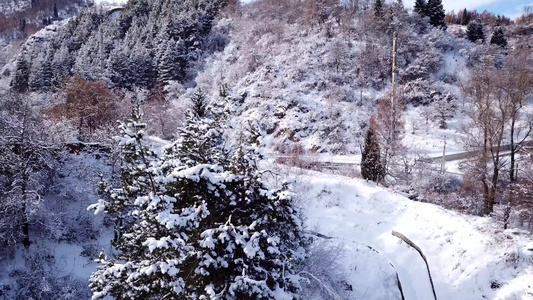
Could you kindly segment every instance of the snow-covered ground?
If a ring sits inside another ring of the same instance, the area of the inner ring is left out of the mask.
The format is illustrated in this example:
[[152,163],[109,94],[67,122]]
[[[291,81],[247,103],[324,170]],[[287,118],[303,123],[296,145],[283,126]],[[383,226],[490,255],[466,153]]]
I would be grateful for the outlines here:
[[[415,202],[370,183],[361,180],[312,172],[306,172],[299,176],[296,185],[309,229],[330,237],[344,248],[344,254],[340,259],[349,283],[354,288],[349,299],[400,299],[398,289],[394,284],[394,271],[389,264],[393,265],[398,273],[406,300],[416,299],[425,300],[434,298],[429,281],[426,267],[418,252],[391,234],[393,230],[403,234],[421,248],[428,261],[438,299],[533,299],[533,245],[530,233],[517,230],[503,231],[500,226],[488,218],[465,216],[430,204]],[[380,253],[368,251],[368,246]]]

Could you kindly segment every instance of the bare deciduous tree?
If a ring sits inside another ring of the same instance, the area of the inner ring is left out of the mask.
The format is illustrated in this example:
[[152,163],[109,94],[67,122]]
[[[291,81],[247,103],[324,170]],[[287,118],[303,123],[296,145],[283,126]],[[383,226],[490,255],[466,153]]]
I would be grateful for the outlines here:
[[[465,134],[465,147],[470,148],[481,149],[480,155],[476,157],[471,166],[472,172],[482,187],[484,203],[483,214],[487,215],[492,213],[496,195],[500,170],[505,166],[501,156],[501,147],[504,135],[506,123],[508,122],[510,113],[509,109],[506,105],[504,96],[502,92],[498,87],[498,71],[489,61],[485,65],[477,67],[473,70],[470,80],[463,87],[464,94],[471,100],[470,107],[467,111],[468,121],[464,124],[463,131]],[[489,162],[493,168],[489,170]]]
[[45,131],[36,112],[27,98],[16,95],[7,95],[0,98],[0,230],[0,241],[8,246],[17,243],[21,240],[26,249],[30,246],[30,213],[40,206],[41,197],[53,168],[52,147],[45,142]]

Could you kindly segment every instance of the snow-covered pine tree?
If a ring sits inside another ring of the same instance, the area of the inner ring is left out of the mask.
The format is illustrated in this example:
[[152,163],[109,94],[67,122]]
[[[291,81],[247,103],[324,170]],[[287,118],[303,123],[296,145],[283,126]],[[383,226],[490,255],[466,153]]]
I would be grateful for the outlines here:
[[18,93],[24,93],[29,90],[30,70],[31,66],[29,62],[27,56],[26,58],[27,53],[25,49],[22,49],[21,53],[16,61],[16,69],[15,74],[11,83],[11,87]]
[[427,16],[426,15],[427,4],[425,0],[416,0],[414,6],[414,12],[423,17],[423,16]]
[[429,0],[426,7],[426,15],[429,16],[430,20],[430,24],[435,27],[446,31],[447,27],[445,19],[445,12],[444,8],[442,4],[442,0]]
[[122,159],[121,166],[121,176],[122,187],[117,189],[111,187],[110,183],[102,178],[100,185],[100,194],[102,197],[97,204],[91,205],[88,209],[94,209],[96,214],[102,211],[110,215],[114,219],[115,227],[115,233],[114,242],[118,241],[123,226],[125,226],[124,221],[133,204],[130,200],[135,198],[155,189],[155,184],[151,168],[156,164],[158,157],[150,147],[145,139],[146,124],[142,122],[142,114],[141,107],[137,105],[133,108],[131,119],[124,123],[121,123],[119,127],[122,133],[122,137],[116,137],[115,140],[119,142]]
[[380,0],[375,0],[373,8],[374,12],[374,15],[378,18],[382,18],[384,14],[383,2]]
[[305,255],[305,239],[302,235],[302,223],[292,203],[292,195],[285,184],[281,189],[270,190],[261,182],[261,174],[256,164],[260,156],[258,149],[261,135],[253,128],[244,134],[245,142],[240,145],[234,155],[230,167],[230,179],[225,182],[230,201],[218,205],[223,208],[209,219],[212,228],[204,231],[201,236],[198,267],[200,290],[205,291],[202,295],[210,299],[296,299],[300,286],[300,276],[296,274],[295,267]]
[[504,33],[501,27],[497,27],[494,31],[490,41],[491,44],[493,44],[497,45],[501,47],[506,47],[508,43]]
[[185,70],[187,66],[186,55],[186,50],[182,41],[175,42],[170,40],[165,43],[164,52],[159,60],[158,67],[158,79],[163,82],[167,82],[172,80],[176,80],[180,81],[184,79],[185,75]]
[[116,227],[115,239],[112,243],[119,252],[114,258],[109,259],[102,254],[98,261],[100,265],[90,278],[90,287],[93,292],[93,299],[98,299],[110,295],[120,299],[146,299],[180,290],[181,282],[170,269],[174,261],[169,260],[166,265],[168,269],[158,278],[150,276],[154,273],[161,272],[159,268],[164,269],[165,260],[157,252],[147,251],[153,247],[147,244],[158,238],[162,238],[159,245],[174,246],[181,243],[173,240],[167,235],[169,230],[160,225],[156,218],[171,205],[172,201],[161,194],[162,188],[160,183],[156,182],[157,168],[159,161],[157,156],[147,145],[145,138],[146,124],[142,123],[140,110],[138,107],[133,110],[132,117],[129,121],[120,125],[122,136],[116,138],[120,145],[123,158],[123,165],[121,173],[122,187],[114,189],[110,188],[105,182],[100,185],[103,196],[96,204],[89,206],[88,210],[95,210],[95,214],[102,212],[109,214],[113,217]]
[[193,111],[201,118],[205,116],[207,103],[205,95],[201,89],[200,89],[192,96],[191,100],[193,104]]
[[362,152],[361,169],[361,174],[364,179],[373,181],[378,182],[382,179],[384,175],[384,171],[381,160],[381,151],[378,139],[375,130],[376,125],[373,117],[371,117],[369,127],[366,134],[365,140],[365,144]]
[[37,56],[37,58],[33,60],[33,64],[30,69],[29,84],[30,89],[35,91],[40,90],[48,91],[51,86],[53,74],[52,66],[53,54],[53,48],[49,47],[44,51],[40,52]]
[[467,10],[466,8],[461,12],[459,14],[459,20],[461,25],[465,26],[469,24],[470,20],[470,14]]
[[485,36],[482,24],[477,22],[473,22],[468,24],[466,33],[468,41],[469,40],[475,43],[480,39],[483,44],[485,41]]
[[[208,107],[203,119],[191,110],[186,126],[180,130],[180,139],[164,150],[161,159],[150,166],[147,176],[139,176],[145,181],[153,178],[151,186],[134,184],[134,194],[128,195],[123,192],[132,208],[128,215],[131,219],[115,244],[119,253],[115,259],[109,260],[102,256],[100,260],[101,265],[91,278],[91,286],[95,300],[110,295],[122,299],[210,299],[214,298],[221,299],[293,299],[299,287],[293,266],[302,252],[301,223],[291,203],[290,194],[286,189],[270,191],[261,183],[250,147],[242,146],[231,164],[224,149],[219,110]],[[123,128],[125,136],[121,141],[125,145],[141,145]],[[92,207],[100,211],[106,210],[105,206],[113,203],[104,199]]]
[[130,54],[130,59],[132,68],[131,72],[134,82],[136,86],[149,89],[153,87],[157,77],[157,70],[156,65],[149,52],[141,43],[136,43],[133,50]]
[[433,100],[433,104],[435,109],[434,117],[438,120],[440,129],[447,129],[448,125],[447,124],[447,120],[453,117],[455,108],[456,108],[456,104],[455,100],[452,95],[449,93],[445,95],[437,92],[430,96]]

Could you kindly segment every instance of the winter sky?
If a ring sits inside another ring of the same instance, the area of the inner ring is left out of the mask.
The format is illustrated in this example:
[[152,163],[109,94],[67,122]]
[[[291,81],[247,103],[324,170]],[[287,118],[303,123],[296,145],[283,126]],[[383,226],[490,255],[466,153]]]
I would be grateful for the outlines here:
[[[501,14],[513,19],[522,15],[524,6],[533,5],[533,0],[442,0],[444,8],[448,11],[456,10],[454,11],[457,12],[461,9],[467,8],[468,9],[475,9],[480,12],[486,10],[497,14]],[[413,7],[415,0],[403,0],[406,7]],[[247,3],[255,0],[242,0],[240,1]],[[389,2],[396,0],[388,0]]]
[[[448,11],[455,10],[456,13],[461,9],[467,8],[468,9],[475,9],[479,12],[486,10],[492,12],[496,14],[502,14],[509,17],[514,18],[518,17],[522,14],[524,6],[533,5],[533,0],[442,0],[444,8]],[[405,5],[409,7],[414,5],[415,0],[404,0]]]
[[[444,8],[448,11],[454,10],[457,12],[461,9],[467,8],[468,9],[475,9],[480,12],[487,10],[496,14],[502,14],[509,17],[514,18],[518,17],[522,14],[524,6],[533,5],[533,0],[443,0]],[[98,3],[104,2],[114,2],[123,3],[128,0],[94,0]],[[411,8],[416,0],[404,0],[404,5]],[[246,3],[254,1],[255,0],[240,0]]]

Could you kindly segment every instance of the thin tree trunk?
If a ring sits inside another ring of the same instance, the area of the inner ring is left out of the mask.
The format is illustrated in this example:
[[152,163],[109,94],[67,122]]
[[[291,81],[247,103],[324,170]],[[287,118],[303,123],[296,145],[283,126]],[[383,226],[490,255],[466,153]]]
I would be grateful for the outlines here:
[[27,208],[27,192],[29,177],[28,162],[25,157],[28,153],[26,147],[26,140],[25,142],[27,123],[27,107],[24,107],[24,111],[22,123],[22,129],[20,139],[20,154],[21,158],[24,162],[24,166],[20,166],[22,167],[21,173],[22,172],[21,192],[22,200],[22,208],[21,206],[23,222],[22,226],[23,240],[23,244],[25,248],[29,248],[30,244],[31,244],[29,236],[29,224]]
[[505,208],[504,213],[503,219],[504,223],[504,230],[508,228],[510,222],[509,222],[513,199],[514,189],[514,184],[512,183],[510,183],[509,188],[509,195],[508,202]]
[[26,170],[23,170],[22,183],[21,189],[22,197],[22,209],[23,222],[22,226],[23,240],[23,244],[25,248],[29,248],[30,244],[31,244],[29,236],[29,223],[27,211],[27,183],[29,179],[29,178],[28,174]]
[[514,143],[515,120],[516,121],[514,116],[511,121],[510,134],[510,147],[511,151],[510,156],[510,182],[511,184],[515,182],[516,181],[515,174],[515,158],[516,150]]
[[490,191],[487,180],[487,169],[486,171],[487,166],[486,166],[488,159],[488,133],[486,127],[484,130],[484,140],[482,157],[482,161],[479,167],[484,169],[479,171],[481,171],[481,181],[483,186],[484,204],[484,209],[483,214],[485,215],[490,214],[491,210],[490,209]]

